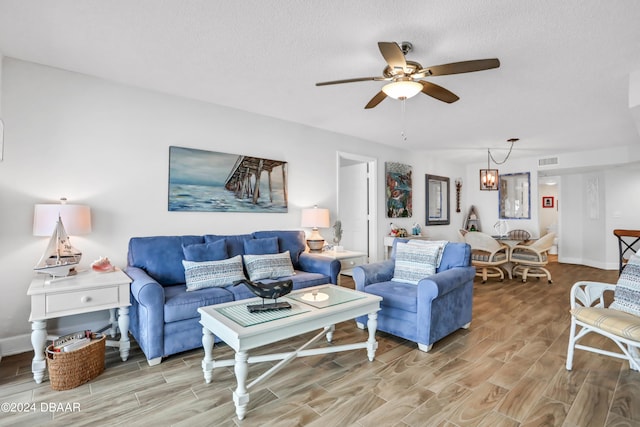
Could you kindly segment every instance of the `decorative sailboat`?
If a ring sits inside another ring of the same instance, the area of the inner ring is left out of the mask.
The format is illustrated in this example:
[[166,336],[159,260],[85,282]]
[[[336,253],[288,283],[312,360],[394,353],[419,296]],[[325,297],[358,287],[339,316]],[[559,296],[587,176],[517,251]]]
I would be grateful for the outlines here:
[[64,227],[60,214],[55,228],[50,239],[46,250],[34,268],[35,272],[46,273],[54,277],[62,277],[75,274],[74,266],[78,265],[81,259],[82,253],[71,245],[69,237]]

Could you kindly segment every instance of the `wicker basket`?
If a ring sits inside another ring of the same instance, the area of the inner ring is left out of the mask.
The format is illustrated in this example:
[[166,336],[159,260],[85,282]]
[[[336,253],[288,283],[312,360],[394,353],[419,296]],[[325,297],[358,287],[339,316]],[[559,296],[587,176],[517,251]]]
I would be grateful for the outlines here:
[[53,345],[48,346],[46,352],[50,383],[53,390],[66,390],[74,388],[87,382],[96,377],[104,371],[105,361],[105,352],[106,336],[103,335],[101,338],[93,340],[87,345],[74,351],[66,352],[56,352],[52,351]]

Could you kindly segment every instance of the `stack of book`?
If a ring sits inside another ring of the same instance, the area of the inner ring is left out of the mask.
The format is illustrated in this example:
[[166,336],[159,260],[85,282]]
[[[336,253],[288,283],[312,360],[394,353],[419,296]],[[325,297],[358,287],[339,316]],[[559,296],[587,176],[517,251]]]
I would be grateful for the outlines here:
[[59,338],[53,341],[53,345],[52,350],[55,352],[67,352],[76,350],[85,346],[90,343],[92,338],[101,338],[101,334],[91,333],[93,332],[89,330],[85,330],[66,335]]

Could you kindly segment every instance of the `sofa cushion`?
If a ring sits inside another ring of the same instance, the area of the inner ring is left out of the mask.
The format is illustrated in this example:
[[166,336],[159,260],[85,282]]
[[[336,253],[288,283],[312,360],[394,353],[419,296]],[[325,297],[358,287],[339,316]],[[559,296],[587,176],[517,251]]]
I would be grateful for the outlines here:
[[220,240],[208,243],[193,244],[187,245],[182,245],[185,260],[198,262],[223,260],[227,258],[226,239],[222,239]]
[[244,241],[244,254],[248,255],[279,254],[278,237],[270,237],[268,238],[264,238],[248,239]]
[[408,243],[398,243],[396,247],[396,253],[394,273],[392,281],[403,282],[412,284],[416,284],[422,279],[435,274],[437,261],[441,249],[439,245],[412,245]]
[[196,291],[204,288],[215,287],[222,287],[230,284],[236,281],[246,279],[243,268],[241,255],[229,259],[217,261],[194,262],[184,260],[182,261],[185,271],[186,283],[187,291]]
[[614,291],[614,300],[610,307],[622,311],[638,316],[640,316],[640,257],[636,255],[632,255],[623,269]]
[[227,289],[218,287],[202,289],[197,292],[186,292],[185,285],[165,286],[164,323],[169,323],[192,318],[200,317],[197,308],[205,306],[233,301],[233,296]]
[[201,236],[188,236],[169,236],[137,237],[131,238],[129,242],[128,259],[128,265],[142,269],[154,279],[163,286],[177,284],[185,284],[184,269],[182,263],[184,257],[182,245],[187,245],[201,243],[205,242]]
[[250,234],[244,234],[240,235],[204,235],[204,242],[208,243],[213,242],[224,239],[226,244],[228,257],[232,257],[244,254],[244,241],[254,237]]
[[278,231],[258,231],[253,233],[253,237],[259,239],[259,238],[276,237],[278,238],[278,243],[279,251],[282,252],[289,251],[294,269],[298,270],[300,269],[299,260],[300,254],[305,251],[306,247],[305,233],[301,230],[280,230]]
[[293,275],[294,271],[289,251],[286,251],[282,253],[259,255],[244,255],[244,262],[251,281],[255,281],[263,279],[273,279],[285,277]]

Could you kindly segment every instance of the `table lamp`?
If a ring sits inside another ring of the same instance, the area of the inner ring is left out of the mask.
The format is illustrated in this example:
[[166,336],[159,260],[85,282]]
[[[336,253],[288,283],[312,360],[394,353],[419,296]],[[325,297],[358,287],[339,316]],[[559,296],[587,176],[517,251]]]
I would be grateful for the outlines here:
[[307,238],[307,245],[309,246],[310,252],[321,252],[324,245],[325,239],[319,234],[318,228],[328,228],[330,225],[329,209],[319,208],[315,205],[314,208],[306,209],[302,209],[301,227],[312,228],[312,233]]

